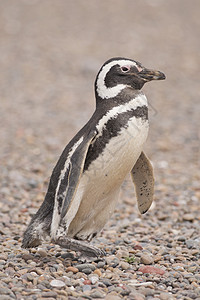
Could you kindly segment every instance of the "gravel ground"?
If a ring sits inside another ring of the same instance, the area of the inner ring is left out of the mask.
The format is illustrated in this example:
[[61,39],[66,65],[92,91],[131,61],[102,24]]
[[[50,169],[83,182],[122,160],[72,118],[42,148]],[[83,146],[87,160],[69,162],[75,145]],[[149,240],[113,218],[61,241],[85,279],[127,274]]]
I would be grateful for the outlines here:
[[[0,158],[1,162],[0,187],[0,300],[13,299],[104,299],[108,300],[129,299],[141,300],[146,299],[200,299],[200,216],[200,170],[199,131],[200,91],[199,87],[200,41],[200,0],[143,0],[114,0],[59,1],[47,0],[1,0],[0,5],[0,93],[1,97],[0,120]],[[119,203],[112,218],[93,243],[107,252],[107,256],[97,260],[86,260],[73,252],[67,252],[55,245],[47,243],[36,249],[27,250],[21,249],[22,234],[31,218],[43,200],[51,171],[65,145],[88,119],[94,109],[93,81],[99,68],[104,61],[113,56],[129,57],[142,62],[145,66],[163,71],[167,76],[167,80],[162,82],[153,82],[143,88],[150,102],[150,120],[151,128],[145,151],[154,163],[156,179],[155,201],[149,212],[145,216],[139,214],[136,204],[133,185],[128,177],[124,184]]]

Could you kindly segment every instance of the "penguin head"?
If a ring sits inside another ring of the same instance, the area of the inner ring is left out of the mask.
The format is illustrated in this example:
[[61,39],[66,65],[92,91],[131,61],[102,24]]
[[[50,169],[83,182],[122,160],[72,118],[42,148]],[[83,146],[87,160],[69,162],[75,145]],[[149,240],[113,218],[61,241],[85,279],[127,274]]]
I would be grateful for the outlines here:
[[161,71],[151,70],[143,67],[141,63],[137,61],[125,58],[112,58],[104,63],[96,77],[95,85],[96,95],[103,99],[113,98],[117,96],[122,90],[128,87],[134,90],[140,90],[146,82],[153,80],[161,80],[165,79],[165,75]]

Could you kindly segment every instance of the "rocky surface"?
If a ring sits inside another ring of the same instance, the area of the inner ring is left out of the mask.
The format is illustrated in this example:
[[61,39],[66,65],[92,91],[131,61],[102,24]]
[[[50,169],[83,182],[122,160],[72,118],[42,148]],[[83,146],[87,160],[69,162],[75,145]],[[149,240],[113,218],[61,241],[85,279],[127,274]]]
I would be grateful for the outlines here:
[[[185,0],[106,1],[22,0],[16,1],[8,0],[0,2],[0,68],[0,95],[1,99],[0,116],[0,162],[0,300],[13,299],[102,299],[110,300],[127,299],[143,300],[160,299],[200,299],[200,177],[199,120],[200,104],[199,73],[200,23],[199,18],[200,2]],[[96,73],[103,62],[112,56],[124,56],[139,60],[147,67],[156,68],[166,73],[167,80],[162,82],[152,82],[144,88],[150,103],[150,120],[151,128],[145,151],[153,161],[156,177],[155,200],[149,212],[141,216],[137,209],[133,185],[128,177],[123,185],[120,201],[112,218],[93,242],[97,246],[105,250],[107,255],[101,258],[88,260],[76,253],[67,251],[47,242],[35,249],[27,250],[21,248],[22,234],[31,218],[43,200],[51,172],[64,146],[88,119],[94,108],[93,83]]]

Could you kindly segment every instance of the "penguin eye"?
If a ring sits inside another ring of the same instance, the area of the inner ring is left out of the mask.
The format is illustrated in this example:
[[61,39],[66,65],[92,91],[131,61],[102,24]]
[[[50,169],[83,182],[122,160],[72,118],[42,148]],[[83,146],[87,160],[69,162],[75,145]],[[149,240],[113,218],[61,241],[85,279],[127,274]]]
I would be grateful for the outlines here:
[[122,66],[121,69],[122,72],[125,73],[129,71],[130,71],[130,66]]

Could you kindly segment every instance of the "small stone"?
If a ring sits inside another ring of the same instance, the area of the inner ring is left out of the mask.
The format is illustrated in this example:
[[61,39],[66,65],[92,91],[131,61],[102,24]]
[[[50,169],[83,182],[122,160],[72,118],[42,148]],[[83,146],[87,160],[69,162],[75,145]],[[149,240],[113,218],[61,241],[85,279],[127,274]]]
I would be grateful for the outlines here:
[[42,257],[46,257],[47,256],[47,252],[42,248],[38,248],[37,253],[38,254]]
[[118,296],[117,297],[117,293],[113,294],[110,293],[106,295],[105,300],[121,300],[122,298]]
[[187,239],[183,236],[179,236],[177,240],[183,242]]
[[74,259],[74,257],[73,253],[67,252],[66,253],[62,253],[61,256],[61,258],[66,259]]
[[133,249],[136,250],[143,250],[143,247],[141,245],[137,244],[133,246]]
[[5,274],[7,274],[9,276],[13,276],[15,274],[15,270],[11,267],[9,267],[5,269]]
[[104,298],[105,296],[105,294],[98,290],[96,290],[89,295],[93,298]]
[[63,281],[59,280],[55,280],[57,279],[53,280],[50,282],[50,284],[52,287],[61,288],[65,286],[65,284]]
[[83,292],[86,292],[91,290],[92,289],[91,285],[84,285],[82,288]]
[[125,250],[120,250],[122,249],[118,250],[116,253],[116,257],[119,259],[122,258],[129,257],[129,252]]
[[105,261],[99,261],[97,265],[97,268],[103,268],[105,265]]
[[153,296],[155,292],[154,290],[148,287],[143,287],[141,288],[140,289],[141,293],[147,297],[148,296]]
[[44,271],[41,269],[36,268],[34,271],[39,275],[43,275]]
[[186,245],[188,249],[195,248],[197,247],[197,242],[196,244],[195,240],[189,239],[190,240],[186,240]]
[[162,256],[160,255],[155,255],[154,258],[154,262],[157,262],[162,260]]
[[192,272],[192,273],[196,271],[198,268],[198,266],[196,265],[192,266],[188,266],[188,270],[187,268],[188,272]]
[[185,214],[183,217],[183,220],[186,221],[193,221],[195,217],[194,216],[193,214],[187,213],[189,214]]
[[78,270],[82,272],[84,268],[85,269],[89,269],[88,268],[93,271],[96,269],[95,265],[93,264],[87,263],[89,264],[86,263],[84,264],[79,264],[75,266]]
[[109,256],[105,258],[105,259],[108,265],[110,265],[114,264],[118,265],[120,261],[119,260],[116,256],[112,255]]
[[34,276],[32,274],[28,273],[27,276],[27,280],[29,281],[33,281],[34,280]]
[[22,257],[22,259],[26,260],[24,261],[33,260],[34,256],[30,254],[23,254]]
[[150,255],[146,254],[142,254],[140,258],[141,263],[145,264],[146,265],[152,264],[154,261],[153,257]]
[[78,268],[71,266],[70,266],[66,268],[66,272],[70,272],[77,273],[79,271]]
[[96,269],[94,272],[94,274],[97,274],[100,278],[102,275],[102,273],[100,269]]
[[175,263],[176,264],[172,264],[173,269],[180,272],[184,272],[184,268],[183,264],[179,264]]
[[168,300],[173,299],[173,296],[165,292],[161,292],[159,296],[160,298],[160,300]]
[[99,280],[98,275],[94,275],[92,274],[88,276],[88,278],[91,282],[92,284],[96,284]]
[[158,274],[162,275],[166,272],[164,270],[156,267],[150,266],[143,266],[139,268],[138,271],[144,273],[154,274]]
[[89,268],[86,268],[82,269],[82,272],[88,275],[89,274],[91,274],[92,270]]
[[112,284],[110,280],[105,278],[103,279],[102,280],[103,284],[107,286],[108,288],[108,286],[112,286]]
[[57,296],[58,296],[56,292],[52,291],[48,291],[46,292],[42,292],[41,295],[42,297],[47,298],[57,298]]
[[91,285],[91,281],[89,280],[84,280],[83,283],[85,285]]
[[145,298],[145,296],[144,295],[139,293],[136,291],[131,291],[131,293],[129,295],[130,299],[137,300],[144,300]]
[[121,265],[122,270],[126,270],[130,268],[130,267],[129,263],[125,262],[121,262],[120,267]]

